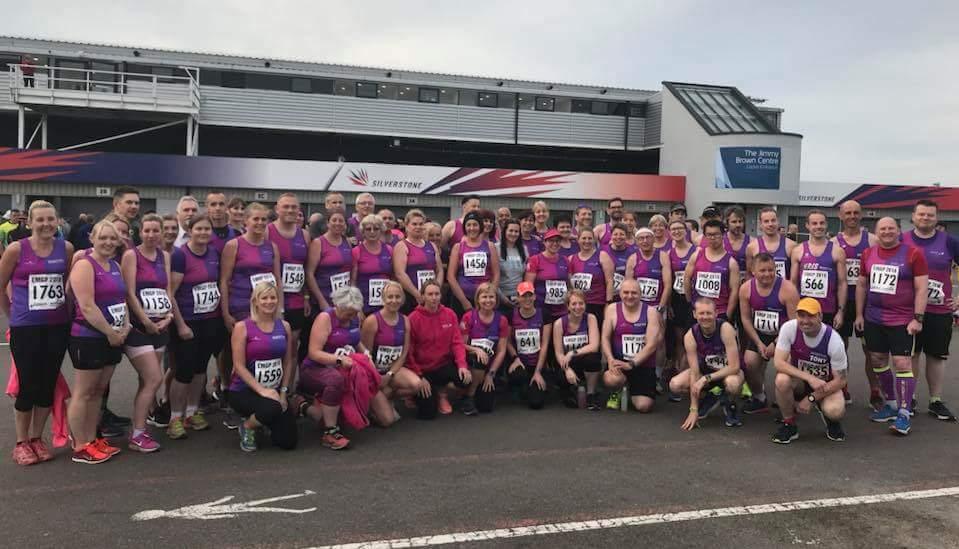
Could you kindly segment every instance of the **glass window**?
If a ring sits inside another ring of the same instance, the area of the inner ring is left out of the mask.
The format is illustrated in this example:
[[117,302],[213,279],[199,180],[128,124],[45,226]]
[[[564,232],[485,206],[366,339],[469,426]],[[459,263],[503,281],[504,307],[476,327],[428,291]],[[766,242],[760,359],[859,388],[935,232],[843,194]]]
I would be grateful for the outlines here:
[[327,79],[313,79],[312,82],[312,89],[313,93],[322,94],[333,94],[335,86],[335,81]]
[[312,82],[307,78],[292,77],[291,82],[291,86],[290,91],[298,93],[312,93]]
[[498,106],[498,94],[493,92],[479,92],[478,97],[477,105],[483,107],[490,107],[494,108]]
[[440,94],[438,89],[434,88],[419,88],[419,101],[425,103],[439,103],[439,98]]
[[555,109],[555,99],[551,97],[537,97],[536,100],[536,107],[535,107],[537,111],[544,111],[553,112]]
[[[202,69],[200,72],[200,84],[202,85],[221,86],[221,71]],[[132,77],[128,79],[133,79]]]
[[591,102],[587,100],[579,99],[572,99],[572,113],[587,113],[591,112]]
[[439,102],[442,104],[457,104],[458,98],[458,91],[454,89],[444,88],[439,89]]
[[355,83],[353,81],[343,80],[335,80],[335,95],[346,96],[354,96],[354,87]]
[[416,86],[404,85],[399,85],[399,92],[397,98],[398,100],[411,101],[418,101],[418,94]]
[[56,61],[56,78],[57,76],[56,88],[60,89],[77,90],[86,90],[86,63],[82,61],[77,61],[60,59]]
[[534,96],[527,94],[520,94],[518,99],[519,103],[519,110],[534,110],[536,103],[536,99]]
[[644,118],[646,115],[645,108],[645,104],[631,104],[629,111],[629,116],[636,118]]
[[221,86],[229,88],[246,88],[246,76],[244,73],[228,71],[224,71],[221,75]]
[[476,91],[468,90],[459,90],[459,104],[469,106],[476,106],[478,93]]
[[498,108],[514,109],[516,105],[516,94],[512,93],[502,93],[498,95]]
[[380,84],[378,91],[378,97],[384,99],[389,99],[393,100],[397,99],[398,93],[398,85],[394,84]]
[[571,112],[572,102],[570,98],[563,97],[555,98],[555,112],[562,112],[566,113]]
[[596,115],[606,115],[611,114],[612,106],[611,104],[606,102],[600,101],[592,101],[591,106],[590,113]]
[[378,98],[378,87],[376,83],[368,82],[356,82],[355,86],[356,92],[356,97],[371,98]]

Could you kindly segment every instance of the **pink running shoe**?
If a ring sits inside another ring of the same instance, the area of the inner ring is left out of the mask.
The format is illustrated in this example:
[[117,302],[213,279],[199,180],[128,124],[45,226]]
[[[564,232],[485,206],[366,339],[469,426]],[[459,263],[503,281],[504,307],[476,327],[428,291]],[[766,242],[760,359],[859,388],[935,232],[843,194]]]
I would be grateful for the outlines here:
[[128,447],[132,450],[138,451],[142,453],[149,453],[154,452],[160,449],[160,445],[154,440],[148,432],[145,431],[136,437],[131,437],[129,441]]
[[34,438],[29,441],[29,445],[36,455],[40,463],[52,460],[54,457],[44,442],[41,438]]
[[34,465],[40,461],[32,448],[29,442],[26,441],[17,443],[12,453],[12,457],[15,463],[22,466]]

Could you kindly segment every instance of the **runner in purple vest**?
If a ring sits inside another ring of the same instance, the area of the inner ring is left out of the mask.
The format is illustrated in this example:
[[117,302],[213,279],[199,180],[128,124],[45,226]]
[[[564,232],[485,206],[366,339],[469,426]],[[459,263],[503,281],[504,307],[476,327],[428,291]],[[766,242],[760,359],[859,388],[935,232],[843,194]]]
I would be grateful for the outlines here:
[[620,400],[620,391],[624,386],[628,386],[630,400],[634,408],[641,413],[651,412],[655,402],[657,377],[656,370],[656,354],[662,343],[663,335],[662,317],[658,311],[641,300],[640,283],[634,279],[626,279],[620,289],[622,302],[610,304],[607,308],[601,339],[602,350],[609,367],[603,377],[604,386],[611,392],[606,407],[616,409],[624,405]]
[[147,431],[146,418],[155,403],[156,392],[163,381],[162,358],[169,340],[168,328],[173,320],[171,297],[169,293],[170,263],[168,254],[161,249],[162,218],[153,213],[143,217],[140,228],[141,244],[125,252],[121,262],[122,273],[127,291],[127,303],[133,328],[125,342],[125,353],[139,375],[139,385],[134,402],[133,427],[128,446],[133,450],[149,454],[161,447]]
[[929,200],[920,200],[913,209],[912,220],[915,229],[904,234],[903,242],[914,246],[922,252],[928,265],[929,275],[927,294],[928,300],[922,331],[917,335],[913,359],[913,374],[919,376],[919,355],[924,353],[927,379],[930,397],[928,413],[940,420],[955,422],[956,418],[941,400],[945,363],[948,357],[953,327],[953,313],[959,304],[952,293],[951,273],[959,260],[959,241],[946,232],[936,230],[938,210],[938,204]]
[[722,221],[710,220],[703,225],[703,239],[707,245],[696,250],[686,266],[684,287],[690,289],[688,296],[692,303],[700,297],[706,297],[714,301],[717,313],[722,318],[730,319],[738,306],[738,298],[730,299],[731,288],[740,288],[741,275],[737,261],[723,247]]
[[738,206],[731,206],[726,208],[723,214],[727,231],[723,238],[723,243],[724,247],[736,260],[739,266],[740,271],[745,279],[748,273],[746,266],[746,252],[751,240],[748,234],[744,233],[745,227],[745,213],[742,207]]
[[540,235],[535,232],[535,217],[531,209],[521,212],[519,219],[521,228],[521,240],[526,248],[527,257],[531,257],[542,252],[544,248],[544,244]]
[[388,281],[392,279],[393,274],[392,257],[392,248],[382,242],[381,236],[385,227],[381,219],[374,215],[368,215],[362,221],[360,226],[363,233],[362,239],[352,251],[353,269],[351,275],[352,285],[359,289],[364,301],[363,314],[369,314],[383,306],[382,291]]
[[107,221],[101,221],[94,226],[91,232],[92,247],[89,254],[78,259],[71,269],[69,284],[76,300],[75,315],[71,329],[68,349],[75,370],[73,388],[68,410],[68,416],[73,442],[73,461],[86,464],[102,463],[118,452],[119,448],[110,446],[105,439],[96,437],[103,389],[108,386],[115,367],[122,358],[122,346],[130,330],[130,324],[126,301],[126,289],[119,264],[112,259],[121,240],[121,235],[114,225]]
[[451,293],[451,307],[460,319],[464,312],[474,307],[473,301],[478,285],[484,282],[490,282],[497,287],[499,282],[499,255],[493,252],[494,248],[481,235],[482,220],[477,212],[470,212],[464,219],[465,235],[461,241],[453,244],[446,279],[450,285]]
[[764,386],[766,365],[775,356],[775,343],[781,326],[788,320],[795,317],[795,307],[800,297],[792,283],[777,276],[774,259],[768,253],[760,253],[753,260],[753,275],[749,281],[741,286],[737,295],[740,305],[743,335],[745,378],[752,392],[752,396],[743,407],[743,412],[747,414],[761,413],[769,410]]
[[498,304],[497,288],[490,283],[483,283],[477,288],[475,296],[476,308],[464,313],[460,325],[467,355],[467,361],[472,374],[471,383],[467,389],[467,393],[461,404],[464,415],[475,415],[479,412],[487,413],[492,412],[495,402],[495,376],[506,357],[509,337],[509,324],[505,316],[497,310]]
[[[672,293],[670,299],[672,314],[667,316],[667,331],[665,335],[668,357],[672,359],[672,366],[664,371],[664,381],[668,387],[668,381],[675,373],[686,369],[685,360],[685,352],[683,346],[683,337],[686,332],[694,323],[691,306],[685,291],[685,274],[686,268],[696,248],[688,239],[688,230],[684,222],[680,220],[670,221],[669,228],[671,243],[669,250],[669,258],[673,279]],[[669,401],[676,402],[682,399],[680,395],[669,393]]]
[[568,258],[571,289],[578,289],[584,292],[586,296],[586,306],[588,313],[596,316],[598,325],[602,325],[606,304],[613,301],[613,278],[614,266],[611,258],[608,253],[597,248],[595,237],[591,229],[581,229],[579,236],[579,249],[578,253]]
[[407,237],[394,247],[392,260],[395,279],[401,284],[406,294],[403,312],[409,314],[423,299],[421,293],[423,286],[428,280],[435,279],[442,285],[444,281],[444,276],[440,250],[431,242],[426,239],[426,215],[420,210],[414,209],[407,212],[405,219]]
[[845,412],[845,401],[841,389],[846,385],[848,368],[846,353],[840,337],[834,328],[823,322],[820,302],[815,299],[807,297],[800,300],[797,306],[797,318],[789,321],[782,325],[776,345],[775,362],[777,373],[775,380],[777,402],[783,416],[782,424],[772,438],[774,443],[787,444],[799,438],[795,413],[808,414],[814,406],[818,407],[826,426],[826,436],[833,441],[841,441],[846,438],[840,422]]
[[280,277],[280,258],[278,248],[268,239],[267,230],[269,209],[256,201],[247,205],[246,233],[226,243],[221,258],[221,272],[220,281],[221,305],[225,326],[231,331],[234,323],[249,316],[249,304],[253,287],[262,281],[276,285]]
[[532,409],[540,409],[544,406],[547,388],[546,377],[555,377],[555,369],[547,367],[548,344],[551,340],[552,325],[543,323],[543,312],[536,307],[536,297],[534,288],[532,283],[524,281],[518,285],[518,306],[514,308],[511,321],[512,333],[509,344],[509,352],[512,357],[507,373],[511,384],[526,392],[528,405]]
[[637,250],[636,246],[628,244],[627,239],[627,228],[621,224],[616,224],[609,230],[610,238],[609,243],[600,249],[607,253],[613,262],[613,300],[619,301],[619,289],[621,284],[626,278],[626,265],[629,259]]
[[456,244],[460,242],[465,235],[464,228],[464,221],[467,214],[474,212],[480,209],[480,198],[474,195],[464,196],[461,200],[461,215],[458,219],[451,220],[443,226],[440,249],[449,250]]
[[[585,379],[586,408],[592,411],[602,410],[602,402],[596,392],[602,369],[600,350],[600,342],[601,328],[595,315],[588,312],[587,296],[582,290],[573,288],[567,294],[567,314],[554,321],[552,329],[552,343],[557,362],[565,377],[566,382],[571,386],[578,386]],[[590,241],[594,238],[590,229],[584,229],[582,235],[589,235]],[[581,408],[583,403],[577,403]]]
[[185,438],[187,428],[198,431],[209,427],[199,406],[210,358],[219,354],[223,348],[226,332],[221,318],[219,282],[219,255],[211,243],[213,228],[209,216],[199,215],[188,222],[189,238],[185,245],[174,250],[171,256],[171,292],[174,297],[174,321],[175,329],[171,330],[171,346],[175,379],[171,383],[169,395],[171,415],[166,434],[172,439]]
[[641,301],[654,307],[662,314],[668,306],[673,288],[672,279],[673,275],[668,251],[656,250],[653,243],[654,235],[651,229],[642,228],[637,231],[637,251],[627,260],[626,271],[626,278],[638,281]]
[[545,251],[529,258],[527,264],[524,280],[533,284],[536,290],[537,306],[543,313],[545,323],[550,324],[557,318],[565,314],[565,297],[568,290],[569,270],[569,265],[566,259],[559,255],[561,240],[560,233],[555,229],[551,229],[544,235]]
[[282,294],[275,285],[260,282],[254,286],[250,304],[250,313],[248,318],[235,324],[231,338],[232,354],[234,362],[233,372],[229,390],[231,404],[244,420],[239,425],[240,448],[247,453],[257,450],[256,432],[261,425],[268,427],[273,445],[286,450],[294,449],[298,441],[297,425],[294,417],[287,407],[287,396],[293,376],[292,340],[290,325],[281,319]]
[[0,287],[11,289],[12,299],[8,300],[6,291],[0,299],[0,309],[9,320],[11,354],[16,365],[19,387],[14,406],[15,412],[16,443],[11,457],[19,465],[28,465],[51,460],[53,456],[43,439],[46,422],[54,402],[54,393],[68,342],[69,322],[65,288],[74,247],[64,240],[55,238],[59,218],[54,206],[48,202],[37,200],[30,205],[27,216],[32,236],[11,243],[0,258]]
[[[348,236],[352,245],[358,245],[365,237],[362,230],[362,222],[366,217],[375,213],[375,197],[370,193],[365,192],[357,195],[355,202],[355,212],[347,219],[348,229]],[[382,231],[379,237],[382,238]]]
[[296,223],[301,212],[300,203],[294,193],[283,193],[278,198],[275,208],[278,217],[276,221],[268,225],[268,238],[277,248],[279,254],[280,266],[279,272],[284,301],[283,308],[284,318],[291,327],[294,356],[298,356],[298,348],[301,331],[305,325],[309,310],[306,298],[309,291],[305,283],[306,273],[305,266],[310,241],[308,233]]
[[327,221],[327,232],[311,242],[307,257],[306,270],[310,275],[306,281],[309,288],[313,304],[317,306],[317,311],[331,308],[330,296],[333,291],[339,288],[349,286],[353,263],[352,250],[346,237],[346,215],[339,211],[334,211],[329,214]]
[[381,375],[380,390],[370,402],[370,411],[374,420],[382,427],[388,427],[400,419],[392,403],[393,398],[411,398],[416,394],[420,386],[419,377],[406,367],[406,361],[410,347],[410,327],[408,318],[400,312],[405,296],[400,283],[391,280],[384,288],[383,295],[384,305],[380,310],[366,317],[361,326],[361,342],[363,347],[369,350],[375,366]]
[[614,227],[622,222],[624,207],[624,203],[622,199],[618,197],[614,197],[608,201],[606,211],[606,223],[599,225],[594,228],[594,233],[600,248],[608,247],[612,240],[612,231]]
[[777,210],[771,207],[765,207],[760,210],[760,226],[761,234],[746,247],[746,255],[747,267],[751,269],[751,260],[760,253],[766,252],[773,256],[776,263],[777,275],[785,279],[790,279],[790,260],[793,248],[797,244],[792,240],[779,234],[779,222]]
[[226,243],[241,234],[229,224],[229,213],[225,194],[220,192],[212,192],[207,195],[205,203],[206,213],[213,228],[210,239],[209,246],[216,250],[220,256]]
[[655,214],[650,219],[647,225],[649,229],[653,231],[653,247],[658,251],[669,251],[673,242],[668,231],[668,225],[665,217],[661,214]]
[[[876,230],[879,245],[865,250],[861,257],[861,270],[857,288],[856,304],[857,310],[856,329],[864,329],[867,348],[872,355],[872,360],[886,403],[884,407],[870,415],[873,422],[893,422],[889,429],[905,436],[911,431],[911,402],[914,395],[916,381],[913,374],[911,358],[915,347],[915,337],[923,328],[924,317],[928,296],[928,265],[922,252],[908,244],[901,243],[898,222],[889,216],[877,221]],[[891,354],[895,375],[886,364]]]
[[564,258],[568,258],[577,254],[579,250],[578,239],[572,235],[572,220],[567,216],[559,216],[556,221],[556,229],[559,233],[561,238],[561,244],[558,254]]
[[855,334],[860,340],[865,358],[864,365],[870,389],[870,403],[874,409],[880,409],[884,404],[876,375],[873,370],[870,353],[866,350],[862,332],[854,330],[856,314],[856,287],[860,274],[860,264],[862,251],[877,244],[877,238],[861,226],[862,212],[861,206],[855,201],[849,200],[841,203],[839,216],[843,224],[843,230],[832,240],[841,247],[846,255],[847,299],[844,305],[844,320],[838,331],[848,349],[849,339]]
[[[689,413],[682,426],[682,430],[691,430],[721,404],[724,409],[726,427],[738,427],[742,425],[735,402],[743,382],[741,367],[742,359],[738,345],[736,330],[731,323],[718,317],[715,304],[710,298],[700,297],[693,304],[696,323],[683,338],[689,368],[673,377],[670,382],[670,390],[677,393],[689,391],[691,402]],[[712,389],[717,386],[723,388],[720,396],[713,394]]]
[[819,301],[825,322],[838,330],[844,321],[843,307],[847,300],[847,290],[845,254],[841,248],[828,239],[827,230],[827,219],[824,213],[818,210],[811,210],[807,215],[806,227],[810,236],[809,240],[795,247],[791,255],[791,281],[796,285],[801,297],[811,297]]

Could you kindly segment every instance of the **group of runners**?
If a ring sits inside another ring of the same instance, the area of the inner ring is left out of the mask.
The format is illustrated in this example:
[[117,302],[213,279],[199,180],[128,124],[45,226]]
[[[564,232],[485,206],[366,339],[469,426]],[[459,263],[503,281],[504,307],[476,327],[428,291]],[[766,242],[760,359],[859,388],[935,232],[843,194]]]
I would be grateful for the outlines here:
[[[467,415],[492,412],[506,393],[538,410],[555,390],[564,405],[589,409],[653,410],[659,395],[691,403],[681,428],[691,430],[718,408],[727,427],[742,426],[742,416],[778,409],[782,420],[771,440],[786,444],[798,438],[797,415],[818,411],[830,440],[842,441],[849,369],[846,350],[853,335],[862,339],[873,419],[901,435],[910,433],[921,357],[929,387],[928,413],[941,420],[956,420],[940,398],[956,303],[952,296],[951,272],[959,256],[958,241],[937,228],[937,205],[923,199],[914,206],[911,231],[901,232],[897,219],[880,218],[872,234],[863,226],[861,206],[852,200],[840,205],[841,233],[829,238],[825,213],[813,210],[805,218],[809,239],[799,244],[783,235],[775,208],[759,211],[760,235],[746,235],[744,209],[707,207],[698,223],[686,219],[686,208],[679,203],[641,228],[620,198],[609,199],[605,223],[594,226],[590,207],[553,219],[544,201],[515,217],[509,209],[482,210],[480,197],[463,197],[461,216],[440,227],[415,208],[399,220],[368,193],[357,195],[354,214],[347,214],[342,194],[327,195],[321,230],[312,239],[295,194],[281,194],[273,210],[255,201],[241,210],[221,193],[181,198],[174,215],[139,214],[139,193],[123,187],[114,196],[114,211],[92,228],[90,249],[78,250],[57,236],[57,213],[51,203],[36,200],[27,213],[31,236],[8,245],[0,259],[0,285],[9,289],[0,305],[10,322],[10,343],[18,377],[14,461],[25,466],[54,458],[43,437],[66,352],[75,369],[67,415],[73,462],[99,464],[119,453],[114,428],[123,421],[104,407],[114,370],[125,354],[139,376],[127,447],[147,454],[161,448],[151,424],[173,441],[209,428],[207,392],[224,408],[226,426],[237,428],[242,450],[256,451],[258,432],[284,450],[297,447],[299,417],[320,425],[323,446],[340,450],[350,444],[339,425],[373,422],[385,428],[399,419],[398,406],[416,408],[415,417],[428,420],[458,410]],[[766,396],[766,364],[774,362],[774,397]],[[207,376],[210,360],[216,361],[216,374]]]

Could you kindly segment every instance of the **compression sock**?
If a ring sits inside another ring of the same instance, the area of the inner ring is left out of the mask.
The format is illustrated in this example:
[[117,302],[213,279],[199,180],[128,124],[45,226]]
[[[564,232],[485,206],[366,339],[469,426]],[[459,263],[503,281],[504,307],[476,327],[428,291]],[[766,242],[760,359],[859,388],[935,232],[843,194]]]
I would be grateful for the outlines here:
[[873,371],[877,376],[880,388],[887,405],[891,404],[894,408],[897,402],[896,397],[896,388],[895,377],[892,371],[888,365],[881,368],[874,368]]
[[912,370],[896,372],[895,377],[897,393],[897,407],[900,413],[909,413],[916,386],[916,382]]

